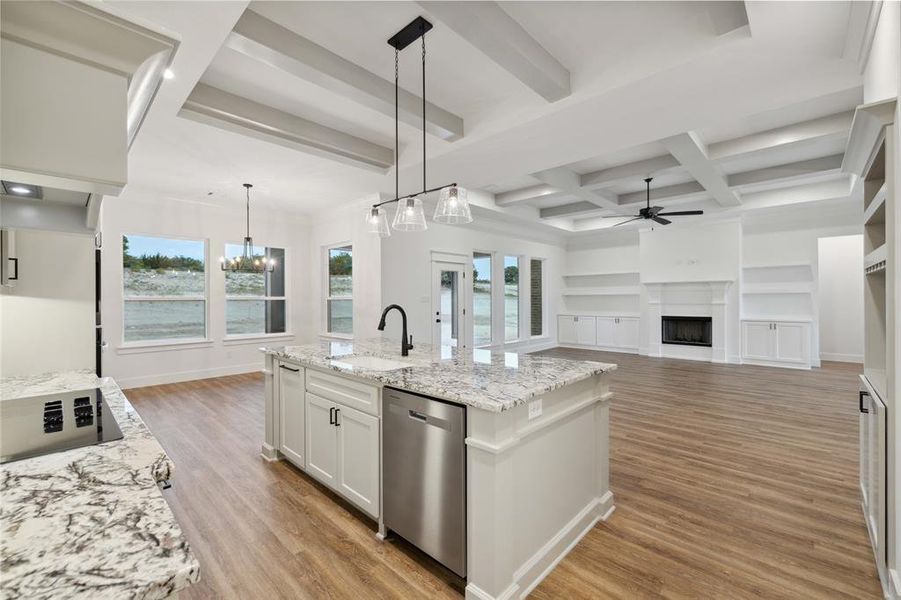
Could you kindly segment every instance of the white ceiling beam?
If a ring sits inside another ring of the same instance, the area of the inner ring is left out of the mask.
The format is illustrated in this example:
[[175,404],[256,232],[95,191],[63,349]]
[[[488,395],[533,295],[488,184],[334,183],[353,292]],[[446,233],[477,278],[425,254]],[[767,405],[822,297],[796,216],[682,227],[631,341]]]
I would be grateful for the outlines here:
[[549,102],[554,102],[570,95],[570,72],[495,2],[481,1],[465,2],[443,1],[416,2],[431,15],[438,19],[490,59]]
[[715,35],[720,36],[727,34],[738,29],[749,27],[749,21],[744,1],[710,1],[704,3]]
[[721,161],[750,156],[779,148],[816,145],[828,141],[847,137],[853,116],[853,110],[782,127],[712,144],[708,148],[708,154],[711,160]]
[[540,217],[543,219],[548,219],[564,217],[572,217],[580,215],[600,213],[605,210],[595,204],[587,201],[578,202],[554,207],[544,208],[540,209]]
[[682,168],[679,161],[671,155],[665,155],[644,160],[616,166],[580,175],[580,185],[584,188],[599,188],[612,186],[620,183],[642,179],[649,176],[654,176]]
[[589,202],[606,209],[618,209],[617,201],[614,195],[602,191],[598,192],[586,189],[581,186],[581,179],[579,174],[566,167],[558,167],[530,174],[531,176],[569,195],[576,196],[579,200]]
[[[301,36],[247,9],[243,14],[228,37],[225,45],[231,49],[326,89],[393,118],[395,109],[395,83],[384,79]],[[426,129],[428,133],[448,141],[456,141],[464,136],[463,119],[432,103],[427,103],[426,116]],[[422,121],[422,98],[401,88],[398,97],[398,119],[406,124],[419,128]]]
[[842,58],[856,62],[860,73],[864,72],[871,51],[876,29],[883,4],[882,0],[874,1],[859,0],[851,3],[847,30]]
[[384,173],[395,163],[393,150],[345,133],[204,84],[197,84],[179,112],[179,116],[318,156]]
[[532,200],[558,197],[562,195],[569,195],[548,184],[538,184],[540,185],[531,186],[499,193],[495,195],[495,203],[499,206],[510,206],[525,203]]
[[721,206],[735,206],[741,203],[736,193],[730,189],[723,174],[718,166],[711,162],[705,145],[694,132],[687,132],[662,140],[662,144],[677,159],[693,178],[707,190]]
[[842,154],[796,162],[728,175],[728,186],[737,187],[755,186],[759,184],[777,184],[782,185],[790,182],[840,173],[843,157]]
[[[651,189],[651,205],[664,201],[682,200],[689,198],[693,200],[709,196],[707,190],[697,182],[693,181],[680,184]],[[645,203],[647,198],[647,192],[643,190],[641,191],[623,194],[618,197],[618,202],[619,206],[632,204]]]

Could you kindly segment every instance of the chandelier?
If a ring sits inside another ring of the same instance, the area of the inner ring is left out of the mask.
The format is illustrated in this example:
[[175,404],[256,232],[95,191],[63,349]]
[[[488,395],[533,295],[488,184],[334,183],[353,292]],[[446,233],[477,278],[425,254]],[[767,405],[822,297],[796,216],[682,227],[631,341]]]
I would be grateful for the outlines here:
[[276,263],[275,259],[268,258],[264,256],[260,257],[254,256],[254,246],[252,237],[250,236],[249,217],[250,190],[253,186],[249,183],[244,183],[243,186],[246,190],[246,234],[243,241],[243,247],[241,256],[228,259],[224,256],[220,257],[220,266],[223,271],[240,272],[271,272],[274,270]]
[[[450,224],[468,223],[473,221],[466,190],[453,183],[433,188],[427,190],[426,175],[426,63],[425,34],[433,27],[431,23],[422,17],[417,17],[387,41],[395,50],[395,198],[374,204],[366,212],[367,229],[371,233],[386,237],[391,234],[384,205],[396,203],[397,207],[392,224],[393,229],[400,231],[423,231],[428,229],[423,207],[423,200],[428,193],[440,191],[439,199],[433,218],[435,222]],[[399,52],[418,39],[421,39],[422,59],[422,191],[403,197],[399,196],[399,145],[398,128]]]

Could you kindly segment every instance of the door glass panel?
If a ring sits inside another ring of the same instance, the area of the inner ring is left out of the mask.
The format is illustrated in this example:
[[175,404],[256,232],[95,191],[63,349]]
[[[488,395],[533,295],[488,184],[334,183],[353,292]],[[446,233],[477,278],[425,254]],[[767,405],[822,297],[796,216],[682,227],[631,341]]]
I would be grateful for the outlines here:
[[441,322],[441,345],[457,346],[459,338],[460,300],[459,271],[442,270],[440,281],[440,313],[439,317]]

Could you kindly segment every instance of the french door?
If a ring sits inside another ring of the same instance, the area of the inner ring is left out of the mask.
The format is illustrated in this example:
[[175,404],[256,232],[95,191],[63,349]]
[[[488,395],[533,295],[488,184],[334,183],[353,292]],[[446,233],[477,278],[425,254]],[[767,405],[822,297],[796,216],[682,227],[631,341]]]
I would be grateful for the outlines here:
[[467,307],[469,297],[465,263],[432,261],[432,309],[431,316],[433,320],[432,345],[464,347],[470,346]]

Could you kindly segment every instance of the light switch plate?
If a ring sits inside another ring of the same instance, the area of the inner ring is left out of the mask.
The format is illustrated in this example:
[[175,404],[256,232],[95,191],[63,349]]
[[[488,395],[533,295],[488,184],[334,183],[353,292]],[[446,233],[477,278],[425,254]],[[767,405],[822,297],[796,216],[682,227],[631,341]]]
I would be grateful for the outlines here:
[[541,416],[542,414],[542,399],[538,399],[529,402],[528,415],[528,419],[532,420]]

